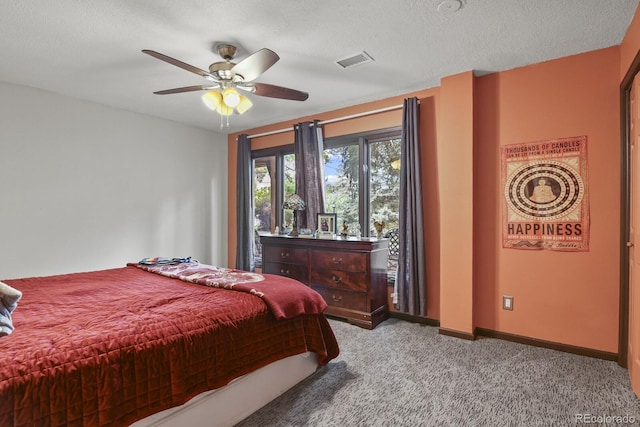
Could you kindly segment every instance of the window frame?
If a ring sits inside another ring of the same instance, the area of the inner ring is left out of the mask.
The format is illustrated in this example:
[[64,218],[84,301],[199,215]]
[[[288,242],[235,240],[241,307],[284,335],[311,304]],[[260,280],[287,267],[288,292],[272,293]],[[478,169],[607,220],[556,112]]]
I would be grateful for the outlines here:
[[371,144],[389,139],[400,139],[402,130],[401,126],[397,126],[383,129],[325,138],[323,149],[332,148],[339,148],[351,145],[358,145],[359,158],[358,187],[358,210],[359,214],[361,235],[364,237],[370,237],[370,232],[371,214],[369,205],[370,203],[370,177],[369,173],[371,166],[371,152],[370,148]]
[[[254,170],[253,163],[256,159],[274,156],[276,161],[276,172],[275,174],[276,182],[273,187],[275,190],[275,201],[277,209],[273,210],[275,217],[275,224],[281,226],[284,220],[284,211],[282,207],[284,200],[285,184],[284,180],[285,176],[284,169],[284,159],[286,155],[294,154],[293,144],[281,146],[261,149],[251,151],[251,156],[252,166],[251,171],[253,180],[253,174]],[[255,195],[252,187],[251,201],[252,199],[252,206]],[[254,211],[252,215],[256,215]]]

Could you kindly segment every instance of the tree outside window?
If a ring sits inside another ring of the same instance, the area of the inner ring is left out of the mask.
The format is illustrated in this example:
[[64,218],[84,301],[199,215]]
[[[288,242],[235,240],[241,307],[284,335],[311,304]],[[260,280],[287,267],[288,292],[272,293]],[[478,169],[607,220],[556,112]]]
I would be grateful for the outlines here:
[[[381,222],[385,221],[385,229],[390,230],[399,227],[399,200],[400,178],[400,138],[395,138],[375,142],[370,144],[370,181],[369,202],[370,222],[376,221]],[[370,235],[376,235],[373,233],[370,231]]]
[[339,224],[346,223],[350,233],[355,234],[359,232],[364,236],[376,236],[373,221],[384,222],[386,231],[399,226],[400,146],[400,130],[374,134],[335,138],[325,141],[324,159],[325,163],[325,178],[326,208],[328,212],[337,212]]

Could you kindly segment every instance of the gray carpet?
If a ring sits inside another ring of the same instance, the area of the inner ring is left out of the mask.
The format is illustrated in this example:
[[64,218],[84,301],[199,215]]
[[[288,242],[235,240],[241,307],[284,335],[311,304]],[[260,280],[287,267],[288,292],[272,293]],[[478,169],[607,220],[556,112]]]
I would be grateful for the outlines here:
[[631,420],[640,426],[640,402],[632,391],[626,370],[612,362],[494,339],[484,338],[472,341],[439,335],[436,328],[390,318],[371,332],[335,319],[331,323],[341,348],[340,356],[305,380],[240,423],[236,427],[267,426],[555,426],[589,425],[629,425]]

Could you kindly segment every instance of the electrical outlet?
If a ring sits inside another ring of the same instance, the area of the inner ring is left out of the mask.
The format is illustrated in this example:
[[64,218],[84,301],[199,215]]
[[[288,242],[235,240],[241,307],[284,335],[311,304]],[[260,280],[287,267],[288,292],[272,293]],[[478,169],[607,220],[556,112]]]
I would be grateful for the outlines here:
[[509,296],[505,295],[503,297],[503,309],[512,311],[513,309],[513,300],[514,300],[513,296]]

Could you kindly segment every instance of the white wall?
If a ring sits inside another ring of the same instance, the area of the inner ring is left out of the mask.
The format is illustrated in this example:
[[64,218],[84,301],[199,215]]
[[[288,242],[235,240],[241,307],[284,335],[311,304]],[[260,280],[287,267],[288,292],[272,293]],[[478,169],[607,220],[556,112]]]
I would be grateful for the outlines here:
[[227,139],[222,135],[139,114],[111,108],[21,86],[0,83],[0,280],[6,279],[120,267],[148,256],[191,256],[203,262],[226,267],[227,223]]

